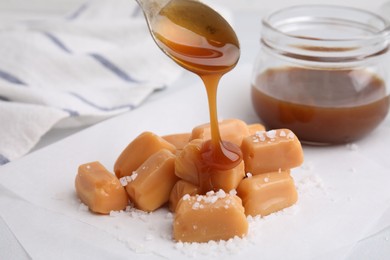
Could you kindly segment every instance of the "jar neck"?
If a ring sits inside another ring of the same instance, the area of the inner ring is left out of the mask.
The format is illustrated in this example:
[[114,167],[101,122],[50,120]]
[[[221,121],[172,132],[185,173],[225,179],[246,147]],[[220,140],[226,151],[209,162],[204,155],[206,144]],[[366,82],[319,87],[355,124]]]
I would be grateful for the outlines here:
[[389,49],[390,33],[390,25],[388,21],[383,18],[372,13],[357,9],[331,6],[297,6],[284,9],[267,17],[263,21],[262,37],[261,42],[263,46],[273,53],[291,59],[304,62],[310,62],[336,65],[339,63],[352,63],[386,55]]

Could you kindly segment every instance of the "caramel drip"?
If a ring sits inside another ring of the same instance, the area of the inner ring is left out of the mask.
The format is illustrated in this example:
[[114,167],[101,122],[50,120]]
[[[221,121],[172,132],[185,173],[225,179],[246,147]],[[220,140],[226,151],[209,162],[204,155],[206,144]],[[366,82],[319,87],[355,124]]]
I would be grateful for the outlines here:
[[240,53],[238,40],[233,30],[227,22],[216,12],[202,3],[196,1],[178,0],[173,0],[164,7],[156,18],[153,25],[155,38],[157,43],[165,53],[181,66],[190,71],[200,76],[204,83],[207,92],[209,107],[211,131],[212,138],[204,143],[201,150],[200,175],[199,175],[201,190],[205,192],[213,188],[210,182],[210,175],[216,171],[231,169],[238,165],[242,159],[242,154],[239,147],[229,142],[222,141],[219,132],[216,101],[218,84],[222,76],[227,72],[234,68],[238,61]]

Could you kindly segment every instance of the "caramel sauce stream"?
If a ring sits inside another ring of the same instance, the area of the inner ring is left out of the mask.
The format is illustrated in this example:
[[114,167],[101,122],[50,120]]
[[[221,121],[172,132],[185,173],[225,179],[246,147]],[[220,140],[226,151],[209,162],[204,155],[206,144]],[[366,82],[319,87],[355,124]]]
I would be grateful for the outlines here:
[[218,123],[217,110],[217,92],[218,84],[222,76],[229,71],[234,68],[238,61],[240,54],[239,43],[235,33],[231,27],[222,16],[207,6],[197,1],[183,0],[172,0],[159,13],[152,27],[156,42],[165,53],[181,66],[190,71],[200,76],[206,88],[209,106],[211,133],[212,138],[203,144],[201,151],[200,166],[201,172],[199,176],[201,190],[205,192],[213,189],[210,179],[212,172],[231,169],[238,165],[242,159],[242,154],[240,148],[232,143],[226,142],[221,140]]

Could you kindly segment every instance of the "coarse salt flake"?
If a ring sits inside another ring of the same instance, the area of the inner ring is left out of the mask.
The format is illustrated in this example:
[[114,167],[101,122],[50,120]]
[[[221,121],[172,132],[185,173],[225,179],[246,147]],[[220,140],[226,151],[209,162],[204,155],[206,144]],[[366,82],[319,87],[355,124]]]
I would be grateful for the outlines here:
[[138,176],[138,173],[134,171],[130,177],[133,182]]
[[267,177],[265,177],[264,180],[264,182],[268,183],[269,182],[269,178]]
[[121,211],[117,211],[111,210],[109,214],[109,216],[114,217],[119,216],[121,213]]
[[210,192],[209,190],[206,194],[206,196],[211,196],[215,194],[215,193],[212,189]]
[[246,172],[246,177],[248,178],[252,178],[253,174],[252,176],[252,173],[248,172],[247,174]]
[[257,131],[255,134],[255,135],[260,136],[261,136],[266,133],[264,132],[266,131],[261,130],[263,131]]
[[199,202],[195,202],[192,206],[192,209],[196,210],[200,208],[200,203]]
[[257,135],[258,140],[262,141],[266,141],[264,140],[266,139],[264,135],[266,132],[264,131],[257,131],[255,135],[256,137]]
[[79,208],[79,211],[88,211],[88,206],[83,203],[80,203],[79,206],[78,210]]
[[128,182],[126,177],[121,177],[119,180],[122,186],[125,186],[123,187],[127,186]]
[[226,197],[226,192],[225,194],[224,190],[220,189],[216,194],[218,198],[222,198]]
[[266,136],[271,139],[274,139],[276,136],[276,130],[271,130],[266,132]]
[[237,195],[237,191],[234,189],[233,189],[229,191],[229,195],[232,196]]
[[286,137],[287,135],[285,131],[283,130],[281,130],[279,134],[280,137]]
[[295,137],[295,134],[293,132],[289,132],[287,136],[287,138],[292,139],[296,138]]
[[189,200],[191,196],[189,194],[185,194],[182,198],[184,201]]

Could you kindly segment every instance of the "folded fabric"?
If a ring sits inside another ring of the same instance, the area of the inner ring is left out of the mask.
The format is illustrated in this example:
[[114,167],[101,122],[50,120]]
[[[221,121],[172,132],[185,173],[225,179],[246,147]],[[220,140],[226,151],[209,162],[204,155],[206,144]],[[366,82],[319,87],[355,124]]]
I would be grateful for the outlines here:
[[163,89],[177,78],[182,70],[163,54],[154,43],[150,36],[143,16],[135,1],[123,0],[94,0],[83,4],[76,10],[63,17],[12,22],[13,23],[1,22],[0,28],[0,165],[26,154],[51,127],[67,127],[88,125],[135,108],[156,90]]

